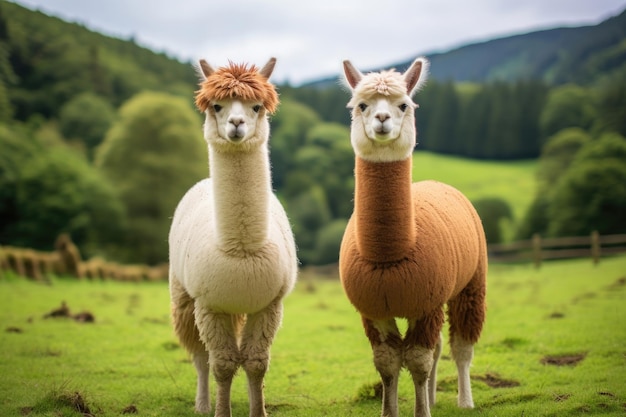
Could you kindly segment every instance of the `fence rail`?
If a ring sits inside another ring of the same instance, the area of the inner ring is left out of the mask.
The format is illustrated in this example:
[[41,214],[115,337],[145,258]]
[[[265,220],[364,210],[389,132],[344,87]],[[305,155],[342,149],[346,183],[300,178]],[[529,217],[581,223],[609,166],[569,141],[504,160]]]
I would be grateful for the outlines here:
[[544,238],[536,234],[532,239],[502,244],[492,244],[488,246],[490,261],[501,262],[533,262],[538,269],[543,260],[589,257],[593,260],[594,264],[599,262],[602,256],[607,256],[626,252],[626,234],[602,235],[595,231],[587,236]]

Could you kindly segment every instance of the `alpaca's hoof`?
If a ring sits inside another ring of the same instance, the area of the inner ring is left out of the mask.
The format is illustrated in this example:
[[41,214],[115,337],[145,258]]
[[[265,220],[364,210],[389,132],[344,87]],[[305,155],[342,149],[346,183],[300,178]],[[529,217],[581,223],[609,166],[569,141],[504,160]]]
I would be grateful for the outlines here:
[[195,406],[195,412],[199,414],[208,414],[211,412],[211,408],[210,404],[206,403],[197,403]]
[[458,407],[461,408],[468,409],[472,409],[474,408],[474,404],[472,400],[463,400],[459,399],[458,403]]

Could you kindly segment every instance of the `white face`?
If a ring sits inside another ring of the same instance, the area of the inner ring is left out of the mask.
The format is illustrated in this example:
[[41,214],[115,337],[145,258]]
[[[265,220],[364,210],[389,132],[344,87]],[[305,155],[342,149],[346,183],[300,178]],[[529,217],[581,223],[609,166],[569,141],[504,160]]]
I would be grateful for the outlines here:
[[408,96],[393,98],[377,96],[375,98],[361,101],[353,111],[353,120],[351,132],[351,142],[356,153],[359,157],[376,162],[387,162],[401,160],[410,156],[416,144],[415,123],[414,113],[415,105]]
[[412,112],[414,108],[411,100],[407,97],[403,97],[392,99],[385,97],[379,96],[372,99],[363,101],[358,104],[358,111],[360,111],[364,129],[367,136],[370,140],[381,143],[396,140],[400,136],[401,128],[407,112]]
[[244,142],[256,134],[259,118],[264,118],[265,113],[261,103],[245,101],[234,99],[236,100],[224,100],[211,103],[211,108],[207,115],[207,122],[209,122],[209,118],[213,116],[217,125],[217,132],[219,137],[231,143],[240,143]]

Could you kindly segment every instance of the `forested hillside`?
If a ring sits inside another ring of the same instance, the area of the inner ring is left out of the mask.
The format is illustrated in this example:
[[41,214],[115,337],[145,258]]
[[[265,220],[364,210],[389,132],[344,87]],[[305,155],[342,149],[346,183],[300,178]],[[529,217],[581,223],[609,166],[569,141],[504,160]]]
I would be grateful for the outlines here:
[[[466,45],[443,52],[432,52],[422,51],[416,52],[416,56],[426,56],[431,62],[431,78],[439,81],[470,82],[481,83],[497,81],[537,80],[552,85],[571,83],[590,85],[607,76],[623,71],[626,64],[626,8],[618,15],[610,18],[596,25],[577,27],[557,28],[510,36]],[[334,77],[310,81],[304,86],[327,87],[336,82]],[[403,71],[411,64],[412,60],[384,64],[384,68],[393,67]],[[370,68],[374,71],[381,68]]]
[[[202,137],[202,115],[192,106],[197,80],[193,67],[137,45],[132,39],[121,41],[7,1],[0,1],[0,244],[50,250],[59,233],[69,233],[86,258],[96,256],[119,261],[157,264],[167,260],[166,235],[175,205],[188,187],[208,174],[206,147]],[[623,14],[594,27],[546,31],[462,48],[464,66],[453,60],[459,50],[431,57],[433,78],[417,96],[418,150],[493,161],[538,160],[537,194],[524,218],[513,215],[520,212],[514,200],[495,192],[474,198],[491,243],[538,233],[555,236],[589,233],[626,233],[626,83]],[[290,216],[303,265],[336,262],[340,239],[352,209],[354,155],[349,140],[348,94],[333,80],[331,86],[279,86],[281,105],[272,119],[271,154],[273,185]],[[472,83],[437,78],[450,65],[483,74]],[[539,63],[537,56],[544,56],[542,70],[530,71],[525,63]],[[528,53],[529,61],[516,58],[514,53]],[[569,79],[559,68],[570,68]],[[493,47],[493,61],[485,53]]]
[[197,78],[191,64],[180,62],[137,45],[131,40],[122,40],[95,33],[80,25],[63,21],[37,11],[33,11],[3,0],[0,4],[0,40],[4,47],[0,59],[0,83],[10,87],[8,92],[14,116],[17,120],[25,120],[37,113],[45,118],[58,116],[63,104],[80,93],[91,92],[105,99],[116,107],[136,93],[146,89],[164,91],[191,97]]

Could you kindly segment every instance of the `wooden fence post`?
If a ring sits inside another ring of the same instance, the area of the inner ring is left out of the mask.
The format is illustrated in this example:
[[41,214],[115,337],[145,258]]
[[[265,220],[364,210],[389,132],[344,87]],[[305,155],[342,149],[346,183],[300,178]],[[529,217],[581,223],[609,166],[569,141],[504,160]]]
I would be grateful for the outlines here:
[[541,251],[541,238],[539,234],[534,234],[532,238],[533,258],[535,268],[538,269],[540,268],[542,260]]
[[594,265],[598,264],[600,260],[601,254],[601,250],[599,234],[597,230],[594,230],[591,234],[591,253]]

